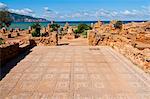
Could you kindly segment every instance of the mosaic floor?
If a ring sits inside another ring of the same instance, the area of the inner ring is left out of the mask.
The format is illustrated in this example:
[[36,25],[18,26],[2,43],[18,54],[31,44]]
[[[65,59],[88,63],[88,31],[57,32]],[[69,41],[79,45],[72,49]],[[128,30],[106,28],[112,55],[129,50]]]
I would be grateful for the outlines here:
[[34,47],[31,52],[26,57],[16,64],[16,65],[0,82],[0,88],[1,92],[0,99],[150,99],[150,77],[144,73],[137,67],[124,57],[109,47],[102,46],[98,47],[82,46],[56,46],[54,47]]

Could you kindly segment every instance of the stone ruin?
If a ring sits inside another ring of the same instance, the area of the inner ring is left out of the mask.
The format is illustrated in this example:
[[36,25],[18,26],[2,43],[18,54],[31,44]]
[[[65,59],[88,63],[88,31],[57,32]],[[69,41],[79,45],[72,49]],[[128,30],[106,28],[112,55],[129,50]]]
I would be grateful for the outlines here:
[[75,38],[75,34],[73,28],[70,26],[67,31],[67,33],[64,37],[64,38],[69,39],[74,39]]
[[95,29],[99,29],[102,25],[103,24],[99,19],[98,22],[93,25],[94,30]]
[[54,46],[58,45],[58,33],[57,32],[53,32],[51,33],[50,33],[48,37],[31,37],[30,40],[31,41],[35,43],[31,43],[34,45],[39,46]]
[[74,39],[75,38],[75,34],[74,30],[78,29],[77,28],[77,26],[70,26],[68,22],[67,22],[62,29],[61,34],[62,37],[63,35],[63,38],[68,39]]
[[31,34],[33,30],[30,26],[27,30],[20,30],[19,28],[7,30],[6,28],[2,28],[0,31],[0,38],[3,38],[5,42],[5,44],[0,45],[0,51],[1,53],[0,58],[0,62],[2,66],[8,62],[10,60],[16,57],[21,53],[26,51],[31,48],[35,46],[54,46],[58,45],[58,33],[56,31],[52,32],[50,31],[51,29],[48,24],[48,27],[45,27],[41,29],[41,33],[48,33],[42,37],[32,37]]
[[93,46],[100,45],[105,45],[109,46],[113,48],[128,58],[134,63],[136,64],[146,72],[150,73],[150,27],[150,22],[143,22],[141,23],[133,23],[123,24],[122,29],[114,29],[112,23],[103,25],[95,30],[96,29],[90,30],[88,32],[88,37],[89,45]]
[[68,22],[66,22],[65,26],[63,28],[64,31],[68,29],[70,26]]
[[42,37],[32,37],[31,35],[29,40],[32,42],[33,45],[40,46],[54,46],[58,45],[58,35],[57,31],[51,32],[52,28],[51,30],[51,24],[48,24],[47,27],[44,27],[40,30]]
[[[45,27],[41,29],[41,32],[44,33],[44,35],[41,37],[32,37],[31,34],[33,30],[30,26],[29,29],[25,30],[20,30],[19,28],[7,30],[6,28],[2,28],[0,31],[0,38],[2,38],[5,43],[0,45],[0,54],[1,52],[0,59],[0,67],[5,65],[9,60],[13,59],[19,55],[20,53],[25,52],[35,46],[54,46],[58,45],[58,33],[56,32],[50,32],[50,28],[49,27]],[[45,34],[46,33],[46,36]]]

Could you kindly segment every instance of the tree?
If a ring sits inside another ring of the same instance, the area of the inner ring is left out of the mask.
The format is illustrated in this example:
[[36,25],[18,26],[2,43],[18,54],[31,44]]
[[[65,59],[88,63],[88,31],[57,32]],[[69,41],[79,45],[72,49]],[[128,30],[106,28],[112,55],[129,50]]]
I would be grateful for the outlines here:
[[9,27],[11,25],[12,21],[12,19],[10,15],[10,12],[6,10],[0,10],[0,28],[7,27]]
[[41,27],[39,23],[35,23],[30,27],[34,29],[33,33],[32,31],[32,36],[35,37],[40,37],[42,35],[40,33]]

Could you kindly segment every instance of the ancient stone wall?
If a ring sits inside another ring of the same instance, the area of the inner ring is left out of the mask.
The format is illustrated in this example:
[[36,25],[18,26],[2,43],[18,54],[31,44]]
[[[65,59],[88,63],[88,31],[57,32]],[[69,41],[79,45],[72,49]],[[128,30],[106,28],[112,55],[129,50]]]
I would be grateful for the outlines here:
[[[105,45],[110,46],[128,58],[134,63],[136,64],[146,72],[150,73],[150,49],[145,47],[142,47],[142,49],[136,46],[138,45],[138,44],[130,39],[126,39],[128,38],[115,34],[103,33],[98,33],[94,31],[88,31],[88,37],[89,45],[95,46],[98,45]],[[149,46],[147,45],[146,45],[147,47]]]
[[18,43],[16,43],[8,45],[1,45],[0,48],[0,67],[4,66],[6,63],[12,59],[13,59],[19,55],[19,54],[28,50],[32,47],[34,46],[31,46],[31,42],[27,44],[18,45],[20,44]]
[[10,60],[17,56],[18,56],[19,52],[19,44],[18,43],[16,44],[10,45],[8,46],[0,47],[0,60],[1,66]]
[[73,28],[72,27],[68,27],[68,29],[66,35],[65,34],[64,38],[69,39],[74,39],[75,38],[75,34]]
[[30,40],[31,45],[32,45],[35,46],[33,45],[40,46],[54,46],[58,45],[58,38],[57,33],[50,33],[52,34],[48,37],[31,37]]

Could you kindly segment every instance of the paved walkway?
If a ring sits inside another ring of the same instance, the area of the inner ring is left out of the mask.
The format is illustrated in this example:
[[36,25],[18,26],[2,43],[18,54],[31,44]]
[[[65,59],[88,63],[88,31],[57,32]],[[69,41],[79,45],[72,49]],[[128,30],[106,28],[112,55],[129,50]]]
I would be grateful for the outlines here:
[[150,99],[150,77],[144,73],[129,61],[121,55],[109,47],[101,47],[79,46],[58,46],[54,47],[34,47],[31,52],[14,67],[6,76],[0,83],[0,99],[58,99]]
[[66,39],[63,39],[59,40],[59,44],[63,45],[76,46],[88,46],[88,40],[85,38],[77,38],[75,39],[70,40]]

